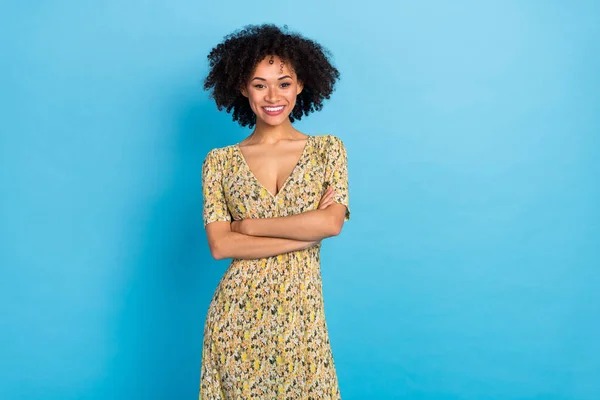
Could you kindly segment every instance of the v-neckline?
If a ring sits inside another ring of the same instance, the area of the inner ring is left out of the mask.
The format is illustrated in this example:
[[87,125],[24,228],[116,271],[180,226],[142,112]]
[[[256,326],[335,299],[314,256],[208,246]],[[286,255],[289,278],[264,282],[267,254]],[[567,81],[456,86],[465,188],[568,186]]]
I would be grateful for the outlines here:
[[235,144],[234,147],[237,151],[245,167],[249,174],[259,186],[267,192],[273,199],[277,199],[280,193],[284,190],[294,174],[303,160],[308,150],[309,144],[313,136],[308,135],[307,139],[301,154],[293,169],[285,180],[278,192],[274,195],[264,186],[252,171],[243,154],[238,143]]

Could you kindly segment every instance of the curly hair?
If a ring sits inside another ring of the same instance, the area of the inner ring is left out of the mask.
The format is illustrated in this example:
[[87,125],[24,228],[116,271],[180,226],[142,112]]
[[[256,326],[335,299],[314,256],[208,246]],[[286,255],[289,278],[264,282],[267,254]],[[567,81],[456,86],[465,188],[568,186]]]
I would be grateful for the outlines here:
[[273,24],[264,24],[260,25],[249,25],[224,37],[224,41],[215,46],[208,55],[210,70],[204,81],[204,90],[210,91],[210,97],[215,100],[218,110],[225,108],[228,114],[233,110],[232,118],[242,126],[253,127],[256,123],[256,116],[250,106],[247,98],[243,96],[240,90],[250,78],[257,64],[268,56],[276,56],[289,63],[291,69],[297,74],[297,79],[303,83],[303,90],[297,97],[295,106],[289,116],[290,121],[300,120],[302,116],[322,109],[324,99],[329,99],[334,89],[335,82],[339,79],[340,73],[330,62],[331,53],[321,45],[296,33],[290,33],[285,24],[282,29]]

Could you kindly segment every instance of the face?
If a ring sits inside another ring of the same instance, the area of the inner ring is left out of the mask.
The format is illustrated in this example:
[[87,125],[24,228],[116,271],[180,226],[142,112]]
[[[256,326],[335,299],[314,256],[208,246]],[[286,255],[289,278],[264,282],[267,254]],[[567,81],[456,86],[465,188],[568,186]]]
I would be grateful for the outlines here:
[[283,62],[279,57],[275,57],[268,56],[257,65],[246,86],[241,89],[242,94],[248,98],[250,106],[257,117],[257,125],[262,122],[269,125],[274,126],[289,122],[288,118],[296,103],[296,96],[302,91],[303,87],[302,83],[298,81],[296,75],[292,69],[288,62]]

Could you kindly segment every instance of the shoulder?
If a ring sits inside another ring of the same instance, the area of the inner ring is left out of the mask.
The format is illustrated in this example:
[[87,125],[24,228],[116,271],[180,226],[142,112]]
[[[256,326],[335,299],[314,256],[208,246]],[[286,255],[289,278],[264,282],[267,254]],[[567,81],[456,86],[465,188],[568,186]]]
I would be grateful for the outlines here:
[[319,159],[324,163],[330,163],[336,160],[346,160],[347,154],[344,143],[343,143],[342,139],[335,135],[331,134],[316,135],[317,140],[315,140],[317,152]]
[[325,134],[319,136],[320,149],[327,154],[336,154],[341,152],[345,153],[346,151],[345,145],[342,139],[336,135],[330,134]]
[[339,137],[331,134],[327,135],[330,137],[330,142],[331,144],[341,148],[345,147],[343,140]]
[[226,160],[233,150],[234,145],[228,145],[226,146],[214,148],[207,152],[204,158],[203,164],[221,164]]
[[315,135],[315,137],[320,145],[326,148],[327,147],[332,147],[330,146],[339,147],[343,147],[344,145],[342,139],[335,135],[331,134],[324,134],[320,135]]

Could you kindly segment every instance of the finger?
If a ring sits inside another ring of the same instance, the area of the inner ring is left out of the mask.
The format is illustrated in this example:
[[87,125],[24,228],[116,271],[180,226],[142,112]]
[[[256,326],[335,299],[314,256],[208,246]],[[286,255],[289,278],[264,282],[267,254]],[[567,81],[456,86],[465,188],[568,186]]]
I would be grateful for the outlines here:
[[319,205],[326,205],[331,203],[333,199],[331,198],[324,198],[326,199],[322,199],[319,203]]
[[333,194],[329,195],[325,198],[323,200],[324,204],[326,202],[332,202],[333,200],[333,195],[331,195]]
[[332,199],[325,201],[320,205],[322,207],[320,208],[325,208],[334,203]]
[[321,197],[324,199],[331,198],[333,195],[334,194],[332,189],[330,188],[328,188],[325,192],[325,194]]
[[332,201],[330,200],[326,200],[320,203],[318,208],[322,209],[327,207],[332,204]]

